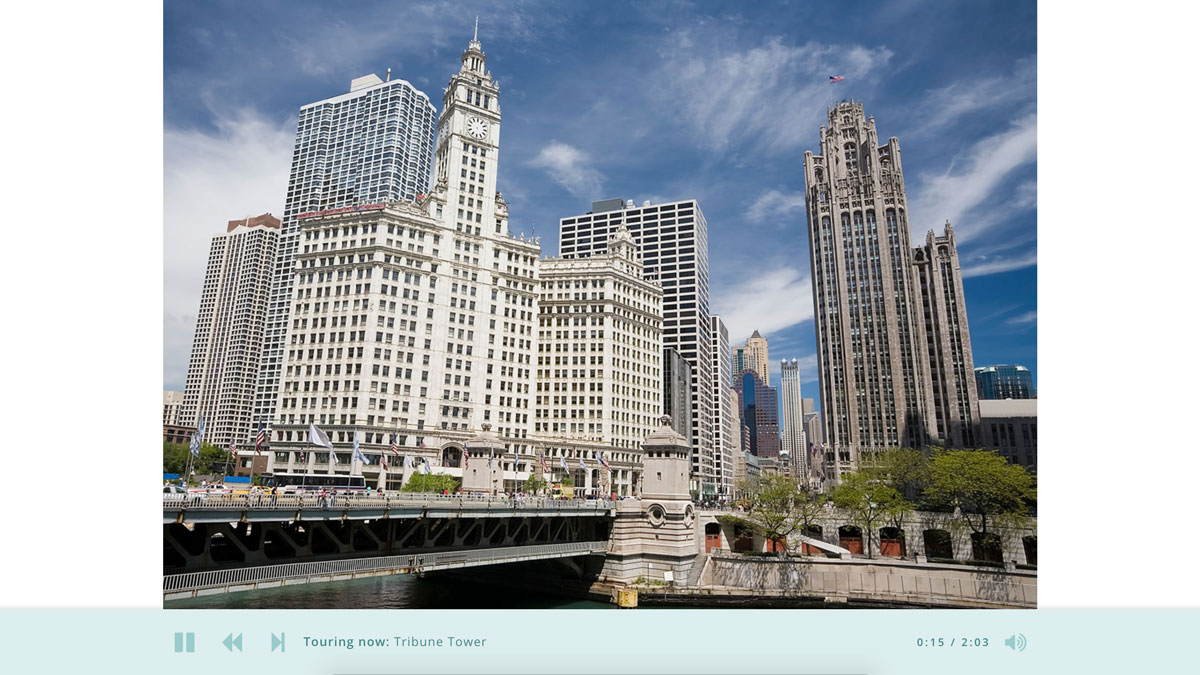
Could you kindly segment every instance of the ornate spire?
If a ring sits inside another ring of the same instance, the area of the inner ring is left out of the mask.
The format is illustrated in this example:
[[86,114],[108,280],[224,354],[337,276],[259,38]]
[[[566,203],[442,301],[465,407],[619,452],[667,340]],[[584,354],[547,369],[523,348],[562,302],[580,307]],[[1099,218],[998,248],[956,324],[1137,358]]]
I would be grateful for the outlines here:
[[475,23],[473,39],[472,41],[477,42],[478,40],[478,16],[476,16],[475,19]]

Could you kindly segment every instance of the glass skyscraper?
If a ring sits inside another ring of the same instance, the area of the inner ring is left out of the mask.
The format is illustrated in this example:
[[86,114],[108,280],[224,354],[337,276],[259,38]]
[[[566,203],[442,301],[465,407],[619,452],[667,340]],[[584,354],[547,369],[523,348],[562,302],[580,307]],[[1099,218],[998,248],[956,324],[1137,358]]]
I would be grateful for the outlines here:
[[301,106],[282,223],[278,253],[274,264],[262,358],[254,407],[254,421],[273,422],[279,388],[284,342],[290,319],[289,305],[294,281],[294,267],[299,231],[299,215],[397,200],[412,200],[429,190],[437,114],[428,96],[403,79],[384,81],[373,74],[352,80],[349,93]]
[[1036,389],[1034,385],[1031,371],[1021,365],[993,365],[974,368],[974,375],[980,399],[994,400],[1013,399],[1027,399],[1036,398]]

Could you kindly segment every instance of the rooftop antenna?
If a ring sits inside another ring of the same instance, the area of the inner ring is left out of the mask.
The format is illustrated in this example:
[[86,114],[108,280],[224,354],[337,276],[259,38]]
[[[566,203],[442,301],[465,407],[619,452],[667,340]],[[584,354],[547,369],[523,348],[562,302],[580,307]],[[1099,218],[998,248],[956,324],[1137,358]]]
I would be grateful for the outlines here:
[[473,41],[477,41],[478,27],[478,16],[476,16],[475,21],[475,27],[474,32]]
[[390,77],[391,69],[390,66],[387,70],[386,78],[385,81],[390,81]]

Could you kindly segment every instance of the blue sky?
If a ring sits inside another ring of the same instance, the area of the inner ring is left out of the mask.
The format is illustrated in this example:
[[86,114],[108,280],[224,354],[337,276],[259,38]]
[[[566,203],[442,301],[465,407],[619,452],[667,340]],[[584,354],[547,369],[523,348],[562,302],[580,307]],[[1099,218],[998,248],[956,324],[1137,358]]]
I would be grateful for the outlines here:
[[[183,389],[209,240],[228,220],[266,211],[281,215],[298,106],[345,92],[351,79],[371,72],[409,80],[440,107],[441,89],[457,69],[476,16],[489,67],[500,83],[503,129],[498,185],[510,206],[510,228],[541,236],[544,256],[557,254],[557,219],[588,211],[591,201],[611,197],[656,201],[697,198],[709,224],[712,310],[727,318],[735,345],[757,328],[768,339],[776,382],[779,358],[800,358],[806,398],[817,392],[802,170],[803,151],[817,150],[818,130],[832,96],[860,98],[882,137],[899,138],[915,239],[951,220],[958,235],[975,363],[1022,363],[1037,372],[1036,6],[1034,2],[750,3],[658,2],[640,3],[508,2],[433,3],[173,2],[164,4],[164,389]],[[833,88],[826,82],[833,73],[847,78]]]

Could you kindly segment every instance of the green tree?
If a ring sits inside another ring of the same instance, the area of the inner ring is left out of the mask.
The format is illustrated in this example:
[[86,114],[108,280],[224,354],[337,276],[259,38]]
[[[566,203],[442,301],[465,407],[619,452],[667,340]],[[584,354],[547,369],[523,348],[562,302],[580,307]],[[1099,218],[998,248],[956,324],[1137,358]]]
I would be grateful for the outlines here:
[[561,478],[560,484],[564,487],[573,487],[574,483],[573,479],[570,475],[566,475]]
[[185,471],[187,465],[188,451],[188,446],[179,444],[163,442],[163,473],[174,473],[182,476]]
[[525,492],[532,494],[536,494],[546,487],[547,483],[541,476],[541,475],[535,472],[531,472],[529,477],[525,482]]
[[844,474],[831,496],[834,505],[846,511],[852,524],[859,526],[866,532],[868,557],[873,557],[873,543],[875,536],[876,526],[881,522],[898,522],[903,520],[904,515],[913,510],[913,504],[907,501],[899,491],[869,471],[858,471]]
[[441,474],[431,474],[413,473],[407,483],[403,486],[402,491],[407,492],[432,493],[441,493],[445,491],[456,492],[459,484],[458,479],[452,476]]
[[1036,483],[1034,478],[1024,467],[1010,463],[996,452],[984,450],[938,450],[930,460],[930,482],[924,493],[924,498],[934,505],[956,509],[962,519],[983,541],[988,539],[989,525],[1020,525],[1028,518],[1030,503],[1036,500]]
[[[226,449],[222,449],[207,443],[202,443],[200,449],[199,456],[192,461],[192,474],[197,475],[203,475],[215,473],[223,473],[227,462],[231,462],[231,457]],[[190,476],[183,476],[187,466],[190,453],[189,445],[163,442],[163,473],[176,473],[182,476],[187,480]]]
[[930,479],[929,454],[920,450],[909,448],[893,448],[877,452],[863,454],[860,461],[860,470],[868,475],[883,481],[898,491],[907,500],[917,502]]
[[770,540],[782,542],[786,553],[792,550],[790,536],[814,522],[824,502],[824,498],[799,489],[794,479],[788,476],[775,474],[740,485],[747,497],[748,509],[746,520],[754,531]]

